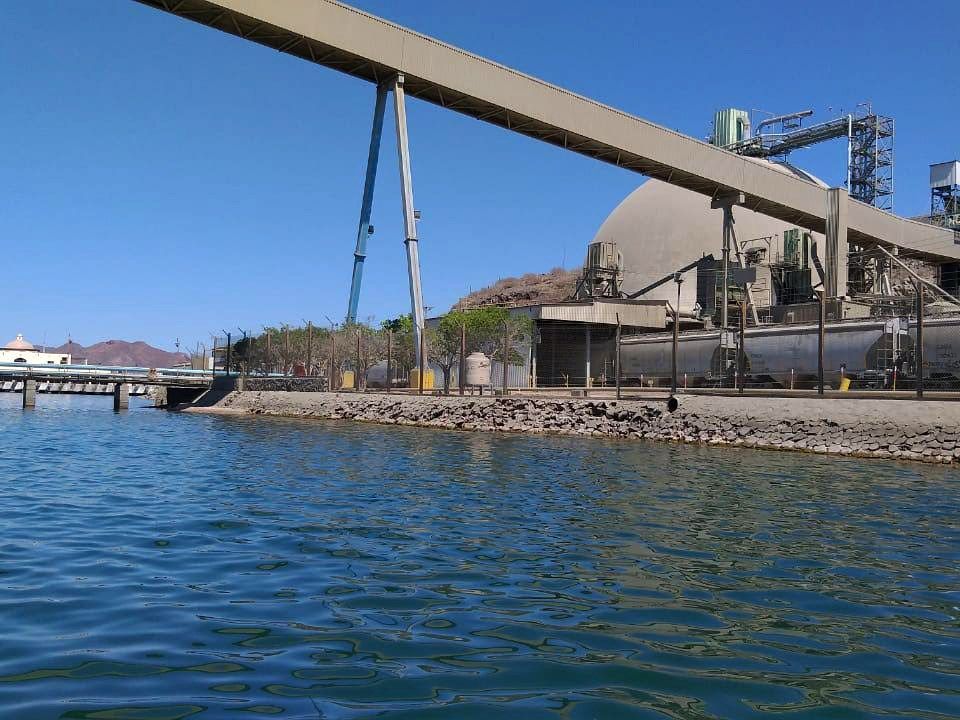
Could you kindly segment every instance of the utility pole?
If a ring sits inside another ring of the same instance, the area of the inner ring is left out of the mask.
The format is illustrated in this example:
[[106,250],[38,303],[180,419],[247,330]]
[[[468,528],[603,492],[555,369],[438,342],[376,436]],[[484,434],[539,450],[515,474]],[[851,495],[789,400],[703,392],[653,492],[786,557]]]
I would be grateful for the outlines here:
[[824,395],[824,360],[825,328],[826,310],[825,306],[826,294],[824,288],[817,291],[819,302],[818,337],[818,395]]
[[308,376],[312,376],[312,350],[313,336],[312,329],[313,331],[312,322],[307,322],[307,365],[306,370]]
[[677,391],[677,363],[679,340],[679,309],[675,306],[673,309],[673,329],[672,352],[671,392],[671,395],[675,395]]
[[737,352],[737,363],[739,383],[739,393],[743,395],[745,387],[745,362],[746,358],[745,351],[745,335],[746,323],[747,303],[745,299],[741,304],[739,335],[739,340]]
[[388,328],[387,335],[387,360],[386,383],[386,391],[389,393],[392,389],[392,361],[393,339],[393,330]]
[[227,344],[226,351],[226,375],[229,377],[231,373],[231,361],[232,357],[231,352],[231,333],[227,332],[226,335]]
[[922,399],[924,395],[924,349],[923,345],[924,341],[924,288],[922,284],[916,282],[917,296],[917,305],[916,309],[917,317],[917,332],[916,351],[915,355],[917,368],[916,375],[916,394],[918,399]]
[[673,327],[672,369],[671,380],[671,394],[675,395],[677,390],[679,335],[679,310],[681,295],[681,287],[683,280],[683,274],[678,271],[674,273],[674,281],[677,287],[677,300],[674,308]]
[[617,400],[621,400],[621,331],[622,331],[619,313],[616,313],[616,319],[617,323],[616,327],[615,346],[615,370],[616,396]]

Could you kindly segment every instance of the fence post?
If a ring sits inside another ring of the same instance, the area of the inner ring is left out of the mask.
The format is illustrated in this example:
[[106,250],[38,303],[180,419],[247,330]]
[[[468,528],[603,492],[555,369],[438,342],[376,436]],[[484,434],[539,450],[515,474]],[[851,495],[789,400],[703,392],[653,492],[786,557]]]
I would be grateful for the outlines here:
[[266,370],[267,374],[271,374],[273,372],[272,357],[272,332],[268,331],[266,339]]
[[312,376],[312,322],[307,322],[307,365],[306,370],[308,376]]
[[616,315],[617,325],[616,324],[615,368],[616,397],[619,401],[621,398],[621,338],[622,328],[618,312]]
[[462,397],[465,393],[466,373],[466,330],[465,323],[461,323],[460,334],[460,351],[459,374],[458,384],[459,386],[459,393]]
[[336,341],[334,332],[331,332],[331,345],[330,368],[328,387],[329,391],[333,392],[335,391],[336,369]]
[[924,395],[924,351],[923,347],[924,325],[924,288],[922,284],[917,283],[917,305],[916,309],[917,317],[917,332],[916,351],[915,353],[917,370],[916,393],[918,399],[922,399]]
[[356,333],[357,341],[356,345],[357,349],[356,369],[355,378],[355,391],[361,391],[361,369],[362,363],[361,340],[361,330],[357,329]]
[[231,373],[231,368],[232,350],[231,333],[227,333],[226,336],[227,343],[226,352],[226,374],[228,378]]
[[746,369],[745,364],[746,359],[744,342],[745,338],[747,302],[743,301],[741,304],[739,335],[739,346],[737,352],[737,362],[739,381],[739,393],[743,395],[745,387],[745,373]]
[[677,362],[679,338],[679,309],[678,305],[673,308],[673,330],[672,353],[671,393],[674,396],[677,392]]
[[392,389],[392,360],[393,338],[393,333],[392,329],[388,329],[387,336],[387,360],[386,383],[386,391],[389,393]]
[[508,391],[507,387],[508,383],[509,350],[509,329],[507,323],[504,326],[503,350],[502,369],[502,395],[507,397]]
[[825,320],[826,316],[825,303],[825,290],[820,289],[817,293],[819,301],[818,336],[818,395],[824,395],[824,355],[825,333]]

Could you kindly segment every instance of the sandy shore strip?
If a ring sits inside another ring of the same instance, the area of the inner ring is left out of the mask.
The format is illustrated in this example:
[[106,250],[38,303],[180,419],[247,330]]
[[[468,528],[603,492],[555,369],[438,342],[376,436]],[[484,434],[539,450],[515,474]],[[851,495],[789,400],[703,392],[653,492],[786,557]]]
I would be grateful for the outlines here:
[[671,414],[664,403],[648,400],[613,400],[560,398],[425,396],[378,394],[252,391],[230,392],[204,403],[204,398],[183,411],[227,415],[263,415],[297,418],[344,419],[376,423],[493,432],[518,432],[630,438],[917,461],[948,464],[960,462],[960,403],[931,401],[911,403],[890,400],[799,399],[680,396],[680,408]]

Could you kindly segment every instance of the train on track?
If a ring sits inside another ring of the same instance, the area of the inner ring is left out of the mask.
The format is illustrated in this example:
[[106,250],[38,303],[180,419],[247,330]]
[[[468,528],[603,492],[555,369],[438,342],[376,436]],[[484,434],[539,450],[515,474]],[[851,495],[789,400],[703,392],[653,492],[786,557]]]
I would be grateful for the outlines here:
[[[677,377],[689,387],[732,387],[738,372],[743,372],[743,383],[750,387],[809,389],[818,385],[818,324],[758,326],[745,330],[742,350],[735,333],[727,335],[727,351],[721,348],[721,332],[717,330],[685,332],[678,336]],[[874,318],[833,322],[825,324],[824,357],[825,384],[836,389],[845,377],[854,388],[911,388],[918,375],[916,344],[916,321],[908,318]],[[925,318],[923,334],[923,376],[928,388],[960,389],[960,315]],[[625,383],[655,386],[669,385],[671,380],[673,337],[669,332],[623,337],[621,349],[622,375]]]

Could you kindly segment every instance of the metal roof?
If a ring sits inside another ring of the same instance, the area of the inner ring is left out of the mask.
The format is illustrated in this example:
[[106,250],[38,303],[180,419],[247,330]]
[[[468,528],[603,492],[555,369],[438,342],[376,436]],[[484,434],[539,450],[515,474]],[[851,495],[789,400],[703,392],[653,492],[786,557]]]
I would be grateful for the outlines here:
[[615,326],[619,322],[624,326],[651,329],[662,329],[666,327],[666,304],[658,301],[623,301],[599,299],[592,301],[555,303],[530,306],[526,308],[515,308],[511,312],[523,312],[536,320]]
[[[819,232],[825,232],[827,192],[814,183],[780,173],[760,163],[662,127],[402,27],[333,0],[137,0],[163,10],[374,83],[403,72],[407,94],[507,129],[713,197],[733,189],[745,193],[747,208]],[[942,258],[960,258],[960,242],[952,231],[901,218],[857,201],[850,201],[848,216],[848,241],[861,244],[879,243]]]

